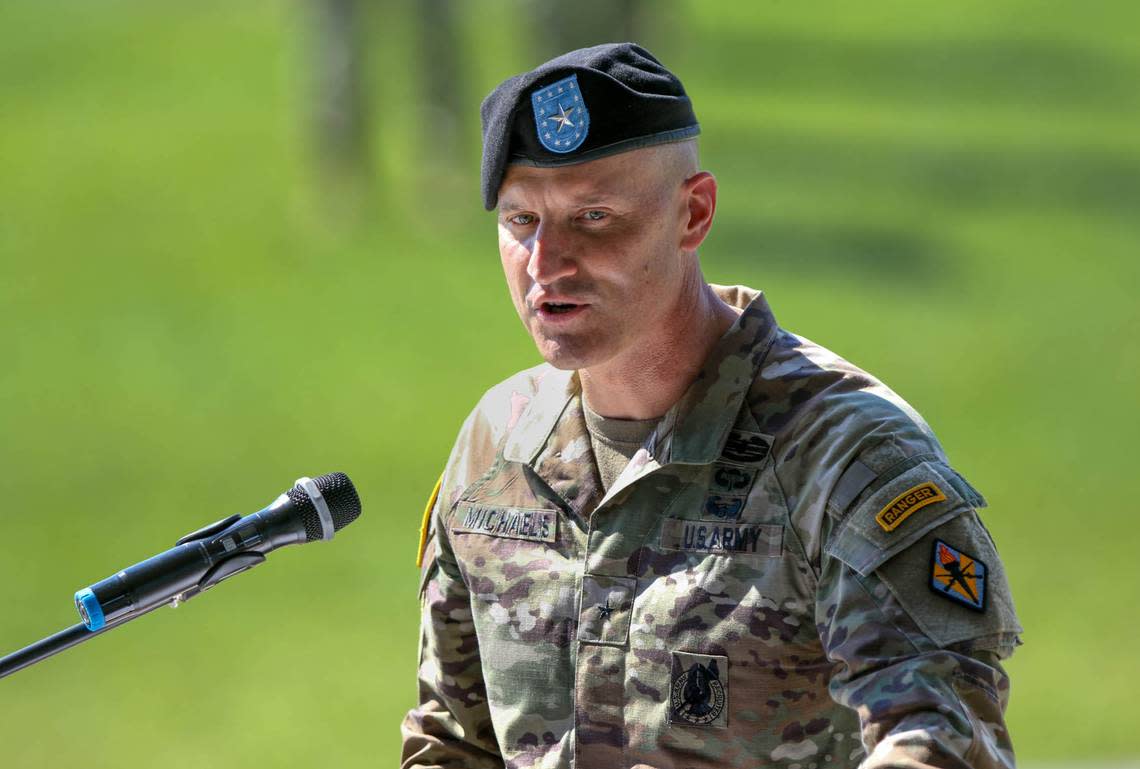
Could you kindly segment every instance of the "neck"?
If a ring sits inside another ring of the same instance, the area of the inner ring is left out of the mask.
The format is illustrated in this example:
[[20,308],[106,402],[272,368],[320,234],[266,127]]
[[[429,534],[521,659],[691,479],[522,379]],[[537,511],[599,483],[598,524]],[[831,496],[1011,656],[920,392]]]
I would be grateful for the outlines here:
[[696,376],[711,350],[739,315],[739,311],[722,301],[697,272],[690,290],[685,291],[657,329],[654,337],[639,344],[636,348],[603,363],[578,371],[585,399],[594,412],[608,418],[643,420],[660,417],[679,400]]

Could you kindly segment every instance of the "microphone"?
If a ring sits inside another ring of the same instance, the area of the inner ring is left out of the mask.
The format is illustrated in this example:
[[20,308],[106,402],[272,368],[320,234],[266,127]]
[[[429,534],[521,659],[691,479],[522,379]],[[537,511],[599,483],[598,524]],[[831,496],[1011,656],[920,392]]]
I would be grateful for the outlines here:
[[265,508],[244,517],[234,514],[180,538],[176,546],[76,592],[75,602],[87,631],[98,631],[168,603],[175,606],[228,578],[264,562],[269,552],[283,546],[332,539],[333,535],[361,515],[361,503],[353,484],[345,474],[337,472],[315,478],[302,478]]

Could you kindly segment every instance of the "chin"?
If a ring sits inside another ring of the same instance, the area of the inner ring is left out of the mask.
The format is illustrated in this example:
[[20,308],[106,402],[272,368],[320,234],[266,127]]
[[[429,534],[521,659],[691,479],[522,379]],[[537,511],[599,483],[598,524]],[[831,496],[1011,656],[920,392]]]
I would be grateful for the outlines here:
[[555,368],[562,370],[576,370],[589,367],[598,363],[605,357],[596,350],[575,349],[575,345],[567,344],[565,340],[554,340],[546,338],[536,337],[534,339],[538,352],[546,362]]
[[555,349],[551,350],[549,346],[539,343],[537,346],[538,351],[545,362],[557,369],[566,370],[575,370],[584,367],[579,357],[571,354],[564,350]]

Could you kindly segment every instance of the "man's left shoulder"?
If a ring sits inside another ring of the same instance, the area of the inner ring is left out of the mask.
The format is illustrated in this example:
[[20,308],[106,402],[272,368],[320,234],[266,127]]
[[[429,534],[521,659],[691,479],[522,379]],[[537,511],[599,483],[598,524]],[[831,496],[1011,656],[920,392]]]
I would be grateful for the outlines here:
[[[920,517],[986,506],[985,498],[952,467],[937,437],[918,411],[880,380],[819,344],[782,330],[776,337],[750,391],[749,406],[761,432],[772,435],[774,464],[795,523],[805,528],[804,536],[814,541],[817,554],[823,529],[829,521],[849,524],[849,514],[858,505],[878,503],[885,494],[888,498],[867,520],[858,522],[873,545],[902,538],[894,532],[907,524],[912,528]],[[908,495],[918,495],[911,504]]]
[[847,466],[854,459],[861,456],[876,473],[886,472],[892,464],[922,455],[944,456],[942,448],[928,424],[911,405],[876,377],[822,346],[781,329],[772,343],[750,389],[747,403],[762,432],[775,436],[774,454],[793,485],[827,483],[827,477]]
[[784,332],[776,340],[753,387],[750,404],[758,423],[776,436],[773,452],[793,522],[816,559],[845,564],[847,579],[866,580],[865,587],[882,586],[923,635],[940,646],[980,639],[1008,652],[1020,630],[997,547],[975,511],[988,505],[983,496],[953,467],[931,428],[915,409],[880,380],[823,347]]

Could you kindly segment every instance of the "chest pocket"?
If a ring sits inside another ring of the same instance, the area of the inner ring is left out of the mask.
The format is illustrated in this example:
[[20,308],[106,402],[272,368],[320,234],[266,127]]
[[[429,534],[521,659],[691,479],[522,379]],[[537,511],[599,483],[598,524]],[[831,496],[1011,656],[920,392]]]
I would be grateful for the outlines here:
[[[639,614],[653,616],[652,624],[662,623],[652,633],[656,639],[671,635],[678,643],[690,645],[749,635],[749,629],[735,625],[744,615],[782,606],[797,612],[804,610],[803,598],[813,587],[797,579],[799,561],[789,544],[786,510],[770,469],[723,467],[714,463],[697,475],[660,517],[637,560]],[[739,504],[728,515],[717,500],[723,500],[733,493]]]
[[519,566],[526,566],[527,559],[543,560],[557,551],[569,557],[575,548],[574,533],[564,515],[554,502],[541,496],[538,489],[531,484],[522,465],[505,461],[500,457],[486,474],[462,492],[458,501],[448,515],[447,527],[460,567],[474,576],[481,575],[488,567],[488,558],[517,557],[523,561]]
[[485,643],[500,646],[536,642],[564,632],[558,626],[573,619],[574,570],[559,542],[564,533],[558,510],[493,505],[485,501],[460,501],[453,511],[448,530],[452,550],[471,597],[471,608],[482,648]]
[[[470,596],[471,616],[475,629],[489,705],[496,718],[496,736],[506,757],[546,748],[531,739],[538,729],[561,735],[572,727],[574,673],[569,652],[573,640],[577,607],[577,563],[581,549],[578,530],[562,511],[532,488],[521,465],[501,461],[489,473],[463,492],[448,516],[445,528],[457,564]],[[526,712],[518,712],[519,692],[544,692],[543,705]]]
[[[753,478],[721,472],[715,464],[706,469],[660,517],[660,523],[642,551],[637,566],[637,588],[630,639],[634,657],[642,655],[636,676],[644,685],[665,691],[676,677],[671,654],[717,655],[727,660],[720,673],[735,692],[770,693],[776,699],[799,674],[819,676],[819,645],[813,619],[814,577],[790,537],[786,509],[771,468],[755,468]],[[737,515],[726,517],[710,514],[708,499],[739,491],[746,479],[748,492]],[[732,729],[734,704],[730,697],[728,723]],[[641,649],[670,655],[650,656]]]
[[784,498],[770,463],[736,472],[711,465],[702,469],[668,508],[653,510],[658,526],[647,538],[636,565],[637,589],[630,632],[630,651],[626,690],[627,713],[638,713],[639,730],[631,730],[633,750],[644,750],[671,765],[689,766],[700,750],[711,767],[715,757],[738,756],[740,765],[749,765],[748,757],[782,758],[774,749],[789,744],[787,712],[803,724],[833,724],[840,735],[851,734],[853,717],[838,717],[825,689],[832,665],[823,652],[814,619],[816,578],[790,521]]
[[[464,490],[448,517],[447,528],[453,551],[473,598],[495,606],[496,619],[500,621],[513,602],[532,598],[549,606],[568,571],[566,567],[578,551],[574,527],[555,504],[539,495],[529,482],[523,465],[499,460],[486,475]],[[519,625],[529,625],[531,621],[523,619]]]

